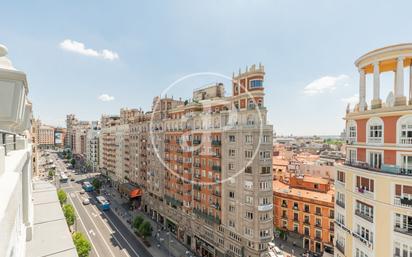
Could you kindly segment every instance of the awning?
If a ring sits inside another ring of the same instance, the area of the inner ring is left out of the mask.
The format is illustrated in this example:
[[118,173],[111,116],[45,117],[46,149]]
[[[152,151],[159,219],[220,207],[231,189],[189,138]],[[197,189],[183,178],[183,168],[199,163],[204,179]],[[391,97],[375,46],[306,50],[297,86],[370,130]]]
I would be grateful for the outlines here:
[[119,186],[119,191],[124,194],[126,194],[131,198],[135,198],[139,196],[142,196],[143,192],[143,190],[137,186],[134,185],[130,183],[124,183]]

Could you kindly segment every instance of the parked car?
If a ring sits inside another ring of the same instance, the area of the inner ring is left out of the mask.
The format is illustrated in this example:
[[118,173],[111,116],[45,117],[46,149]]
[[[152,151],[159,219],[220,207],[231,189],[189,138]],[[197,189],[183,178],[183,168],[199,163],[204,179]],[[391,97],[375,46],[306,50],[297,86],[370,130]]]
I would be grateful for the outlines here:
[[83,205],[87,205],[90,204],[90,200],[87,198],[86,197],[83,201]]
[[273,250],[277,257],[284,257],[283,253],[276,245],[273,249]]
[[83,188],[80,192],[80,194],[84,194],[85,192],[85,190]]

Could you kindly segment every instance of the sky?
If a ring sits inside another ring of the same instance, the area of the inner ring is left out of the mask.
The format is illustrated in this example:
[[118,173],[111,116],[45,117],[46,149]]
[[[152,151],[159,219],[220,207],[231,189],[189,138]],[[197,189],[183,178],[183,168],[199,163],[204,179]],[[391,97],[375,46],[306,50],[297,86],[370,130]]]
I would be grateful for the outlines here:
[[[339,1],[327,0],[301,1],[293,0],[214,0],[202,1],[184,0],[126,1],[84,0],[61,1],[51,0],[19,1],[2,2],[0,20],[0,43],[7,46],[10,58],[16,68],[27,73],[29,85],[29,96],[33,103],[34,114],[47,124],[64,126],[66,113],[74,113],[82,120],[98,120],[102,114],[117,114],[122,107],[150,109],[154,95],[159,95],[171,84],[184,76],[196,73],[218,73],[224,76],[200,76],[187,80],[172,92],[174,97],[189,98],[193,89],[208,83],[223,82],[227,87],[227,94],[231,94],[228,77],[247,66],[262,63],[265,67],[265,103],[269,111],[268,118],[278,135],[337,135],[343,130],[346,105],[357,101],[358,87],[358,73],[353,61],[368,51],[393,44],[412,42],[410,11],[412,7],[412,1],[351,0]],[[383,75],[382,80],[381,98],[385,99],[392,87],[393,79],[388,75]],[[371,98],[372,86],[370,78],[367,83],[367,101]]]

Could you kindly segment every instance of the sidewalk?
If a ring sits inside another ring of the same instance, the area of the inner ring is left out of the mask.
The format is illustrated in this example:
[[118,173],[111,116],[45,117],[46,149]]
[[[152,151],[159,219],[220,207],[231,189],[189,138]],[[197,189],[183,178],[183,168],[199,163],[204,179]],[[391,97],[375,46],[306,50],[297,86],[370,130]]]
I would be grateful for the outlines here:
[[[113,188],[104,187],[103,189],[107,192],[111,192],[109,196],[106,196],[111,202],[113,213],[115,213],[123,223],[127,226],[129,230],[133,232],[130,224],[136,215],[142,215],[145,219],[151,223],[153,230],[152,237],[146,239],[151,243],[151,246],[146,249],[155,257],[161,256],[170,257],[185,257],[196,256],[187,249],[187,248],[176,239],[172,233],[169,234],[168,232],[160,229],[162,225],[157,223],[153,220],[145,213],[141,211],[131,211],[127,209],[127,204],[123,198],[121,198],[119,193]],[[143,243],[141,239],[136,236],[139,240]]]

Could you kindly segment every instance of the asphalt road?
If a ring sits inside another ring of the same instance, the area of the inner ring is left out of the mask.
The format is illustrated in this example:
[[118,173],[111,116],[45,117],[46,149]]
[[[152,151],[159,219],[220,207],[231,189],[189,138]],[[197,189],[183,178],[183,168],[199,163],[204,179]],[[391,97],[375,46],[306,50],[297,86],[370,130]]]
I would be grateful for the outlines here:
[[[101,211],[97,208],[94,194],[80,194],[81,186],[78,182],[69,181],[68,183],[60,183],[58,186],[66,191],[68,195],[68,200],[75,208],[77,215],[76,228],[87,236],[92,245],[91,257],[153,257],[146,249],[118,218],[112,211]],[[66,170],[66,166],[62,161],[55,157],[55,163],[58,172]],[[66,171],[72,174],[77,180],[84,179],[88,176],[84,175],[74,175],[71,170]],[[89,198],[92,204],[86,205],[82,204],[84,198]]]

